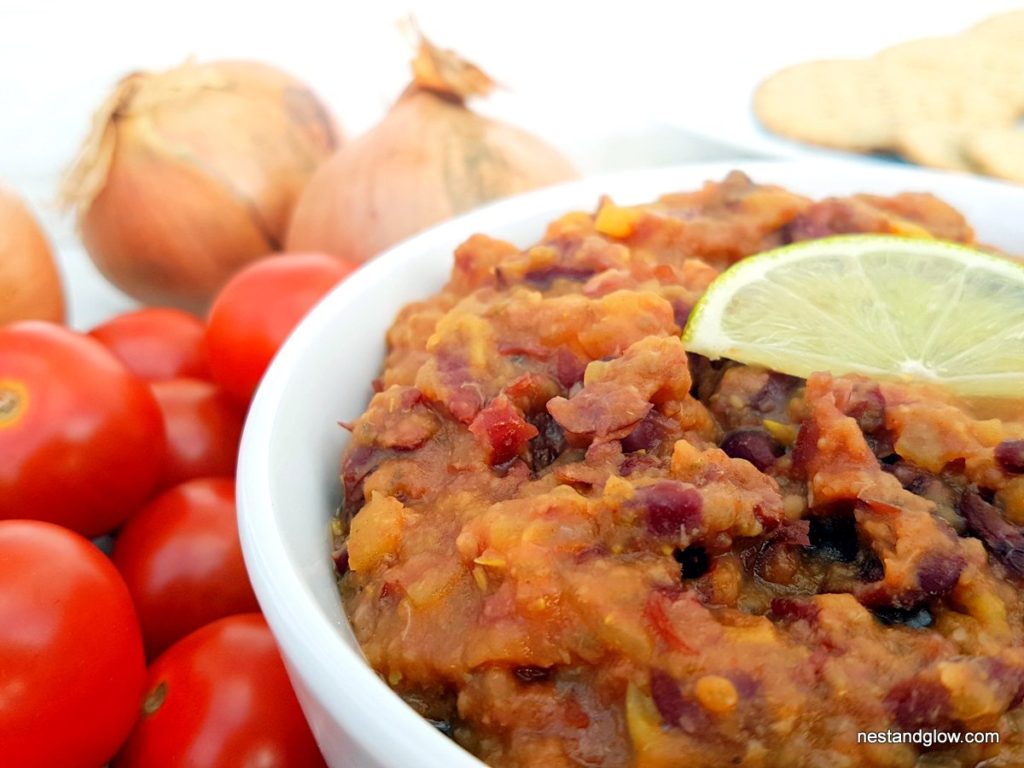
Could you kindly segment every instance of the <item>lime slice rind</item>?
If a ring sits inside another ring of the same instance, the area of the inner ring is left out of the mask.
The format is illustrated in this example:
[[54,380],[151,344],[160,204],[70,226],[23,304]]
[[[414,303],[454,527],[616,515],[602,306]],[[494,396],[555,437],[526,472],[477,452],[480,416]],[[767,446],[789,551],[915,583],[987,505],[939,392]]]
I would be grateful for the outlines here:
[[853,235],[807,241],[745,259],[717,277],[692,312],[683,338],[688,350],[713,358],[725,357],[804,377],[824,369],[836,374],[861,373],[875,378],[902,380],[916,378],[934,381],[966,395],[1024,396],[1024,265],[955,243],[876,235]]

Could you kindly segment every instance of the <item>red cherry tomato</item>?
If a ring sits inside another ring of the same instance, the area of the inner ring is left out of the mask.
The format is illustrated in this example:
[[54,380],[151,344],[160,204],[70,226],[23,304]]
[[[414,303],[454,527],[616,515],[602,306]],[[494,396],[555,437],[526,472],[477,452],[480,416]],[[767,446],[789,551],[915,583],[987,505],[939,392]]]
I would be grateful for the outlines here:
[[174,644],[150,666],[142,716],[114,763],[114,768],[241,768],[251,766],[270,768],[312,768],[325,765],[303,716],[273,638],[261,614],[247,614],[221,619],[196,631]]
[[204,324],[200,319],[186,312],[172,308],[152,307],[122,314],[93,329],[89,334],[109,349],[127,368],[138,376],[149,381],[160,381],[177,378],[208,378],[209,374],[203,347]]
[[0,519],[27,518],[51,521],[92,537],[115,528],[151,495],[164,464],[165,438],[160,411],[147,384],[132,374],[97,341],[53,324],[26,321],[0,329]]
[[144,689],[145,667],[140,630],[128,591],[114,566],[93,544],[67,529],[39,521],[0,520],[0,761],[3,765],[63,768],[96,768],[106,763],[127,737],[137,717]]
[[140,618],[147,654],[152,659],[177,640],[212,621],[230,615],[260,611],[245,569],[237,528],[234,483],[230,478],[192,480],[167,491],[130,519],[121,530],[115,543],[112,556],[130,591]]
[[152,390],[163,415],[168,447],[166,463],[161,485],[166,488],[194,478],[218,476],[234,477],[243,423],[242,409],[212,383],[194,379],[177,379],[169,381],[152,383]]
[[214,380],[239,402],[247,405],[273,357],[293,329],[317,302],[355,269],[357,265],[322,254],[284,254],[257,261],[236,274],[218,294],[209,313],[205,342],[210,369]]

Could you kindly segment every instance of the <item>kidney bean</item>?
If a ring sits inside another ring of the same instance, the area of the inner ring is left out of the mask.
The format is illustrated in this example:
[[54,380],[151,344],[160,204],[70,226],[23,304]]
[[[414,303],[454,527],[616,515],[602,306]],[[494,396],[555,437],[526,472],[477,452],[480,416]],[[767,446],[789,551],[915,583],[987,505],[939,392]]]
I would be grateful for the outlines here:
[[588,267],[575,267],[564,265],[557,265],[531,271],[524,275],[524,281],[542,289],[548,289],[556,279],[563,279],[578,282],[584,281],[595,275],[595,269]]
[[1005,521],[998,507],[986,502],[977,490],[968,489],[963,492],[959,506],[960,513],[965,519],[969,530],[980,538],[993,555],[1019,576],[1024,576],[1024,533],[1018,528]]
[[650,669],[650,686],[652,698],[665,725],[692,734],[703,732],[710,726],[710,720],[705,710],[696,702],[683,696],[677,681],[664,671],[656,669]]
[[885,424],[885,399],[879,387],[875,384],[863,386],[856,386],[851,394],[851,399],[846,412],[848,416],[854,418],[863,433],[868,434],[874,433],[883,428]]
[[679,727],[679,723],[685,712],[685,706],[682,695],[675,679],[665,672],[657,669],[650,669],[650,686],[652,698],[664,723],[671,727]]
[[802,379],[786,374],[770,372],[766,382],[752,400],[751,405],[761,413],[770,413],[782,410],[786,405],[795,390],[803,383]]
[[895,685],[886,696],[884,701],[897,725],[905,731],[916,731],[928,728],[935,728],[941,730],[951,730],[954,724],[950,699],[948,690],[939,682],[920,678],[909,678]]
[[759,429],[742,429],[730,433],[723,440],[720,446],[723,451],[732,458],[743,459],[754,465],[758,470],[765,472],[773,466],[777,457],[782,454],[783,450],[766,431]]
[[349,572],[349,555],[347,543],[343,543],[340,547],[332,552],[332,557],[337,575],[342,577]]
[[341,476],[344,495],[341,516],[342,520],[347,523],[358,511],[364,503],[363,482],[367,476],[377,469],[384,460],[394,455],[392,452],[381,449],[375,446],[357,445],[346,454],[342,462]]
[[681,530],[691,530],[699,528],[702,520],[703,499],[695,488],[679,481],[665,480],[637,489],[633,502],[646,510],[648,529],[656,535],[679,535]]
[[803,422],[798,432],[797,437],[792,453],[793,466],[798,477],[806,478],[808,473],[808,465],[817,451],[817,446],[820,436],[820,428],[814,419],[809,419]]
[[773,616],[780,619],[791,621],[802,621],[813,622],[818,618],[819,608],[812,601],[785,597],[772,598],[770,610]]
[[563,430],[545,409],[527,417],[527,422],[537,430],[537,435],[529,440],[528,447],[531,469],[536,474],[551,465],[562,453],[567,448]]
[[671,425],[670,420],[653,410],[640,421],[636,425],[630,433],[621,440],[623,452],[628,453],[643,450],[649,453],[657,451],[666,437]]
[[773,542],[780,544],[796,545],[802,547],[807,547],[811,546],[810,535],[810,520],[804,519],[783,523],[768,533],[767,539]]
[[936,597],[945,595],[955,587],[963,570],[966,566],[966,560],[960,556],[951,556],[938,552],[931,552],[924,556],[918,566],[918,583],[923,592],[930,597]]
[[998,444],[995,448],[995,458],[998,465],[1006,472],[1012,474],[1024,474],[1024,440],[1007,440]]

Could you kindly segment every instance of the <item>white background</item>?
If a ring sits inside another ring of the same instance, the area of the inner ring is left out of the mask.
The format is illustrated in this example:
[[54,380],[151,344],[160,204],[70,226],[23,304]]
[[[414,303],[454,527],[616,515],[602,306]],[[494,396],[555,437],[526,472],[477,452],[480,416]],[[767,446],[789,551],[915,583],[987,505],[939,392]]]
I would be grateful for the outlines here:
[[410,46],[398,23],[412,11],[427,35],[475,60],[506,88],[481,109],[521,124],[561,146],[586,173],[675,162],[795,151],[760,134],[748,111],[753,85],[780,66],[811,58],[870,55],[886,45],[920,36],[955,33],[993,12],[1024,5],[1020,0],[826,2],[822,0],[629,2],[523,1],[509,2],[286,0],[277,3],[180,0],[176,2],[55,1],[0,0],[0,177],[26,195],[42,217],[59,251],[66,280],[72,287],[72,318],[81,328],[128,303],[91,271],[75,240],[72,226],[53,209],[56,187],[88,127],[90,115],[119,77],[132,70],[171,67],[189,56],[258,58],[281,66],[312,84],[351,136],[367,129],[383,114],[405,84]]

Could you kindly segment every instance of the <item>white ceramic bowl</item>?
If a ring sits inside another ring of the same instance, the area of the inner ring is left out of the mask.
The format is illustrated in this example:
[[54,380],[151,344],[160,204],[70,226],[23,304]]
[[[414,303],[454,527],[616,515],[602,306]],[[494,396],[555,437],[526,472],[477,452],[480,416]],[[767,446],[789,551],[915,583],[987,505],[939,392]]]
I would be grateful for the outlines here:
[[482,232],[525,245],[538,239],[551,219],[571,209],[592,210],[601,194],[611,194],[618,202],[643,202],[666,192],[696,189],[707,179],[720,179],[735,166],[747,172],[755,181],[776,183],[816,197],[864,192],[932,191],[959,207],[975,225],[981,240],[1015,253],[1024,253],[1024,189],[968,177],[933,173],[895,166],[814,161],[786,161],[684,166],[595,178],[518,197],[438,226],[390,250],[333,291],[305,320],[286,343],[259,388],[244,431],[238,476],[239,518],[245,560],[261,605],[281,648],[300,701],[329,764],[334,768],[478,768],[482,765],[414,713],[366,665],[342,611],[331,565],[328,521],[339,500],[338,466],[347,434],[337,422],[356,418],[364,409],[383,359],[385,332],[403,304],[432,295],[447,280],[454,248],[473,233]]

